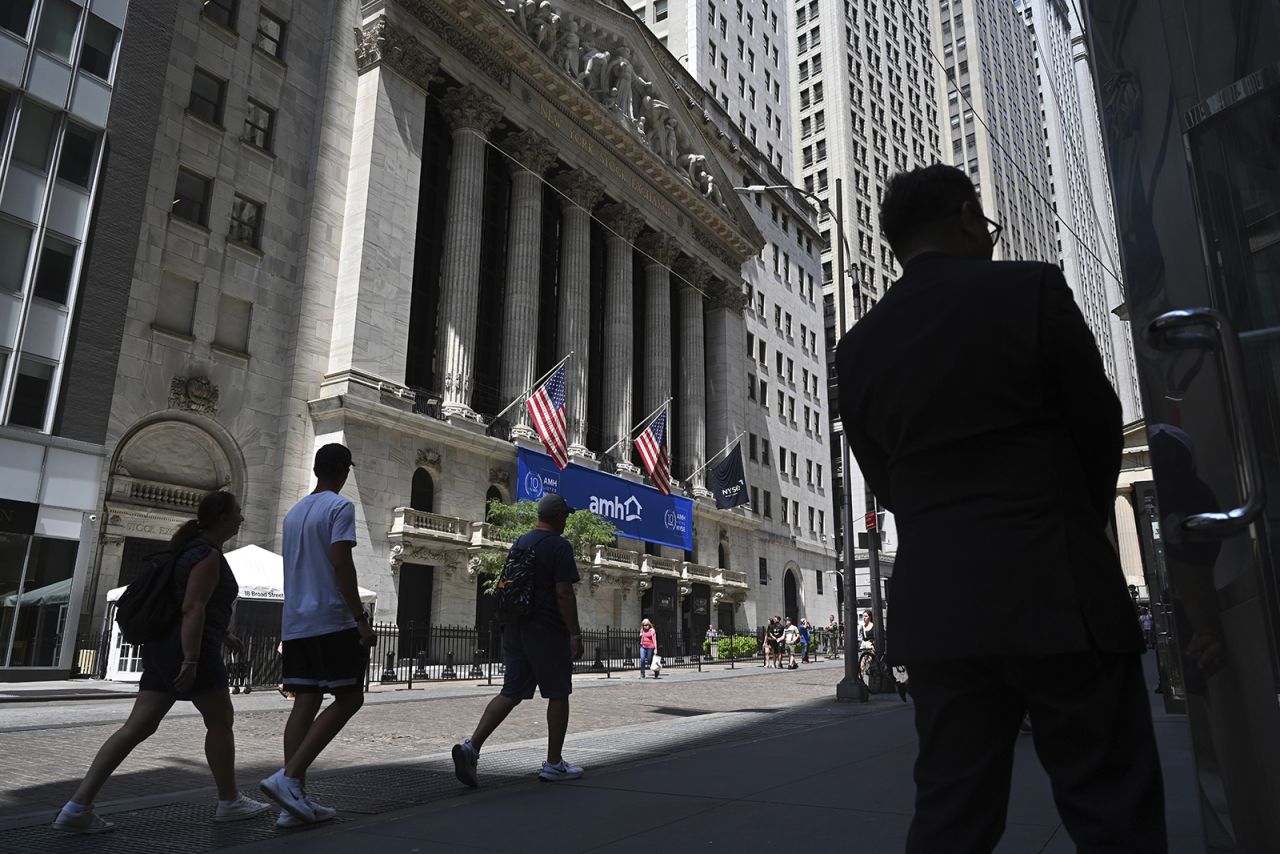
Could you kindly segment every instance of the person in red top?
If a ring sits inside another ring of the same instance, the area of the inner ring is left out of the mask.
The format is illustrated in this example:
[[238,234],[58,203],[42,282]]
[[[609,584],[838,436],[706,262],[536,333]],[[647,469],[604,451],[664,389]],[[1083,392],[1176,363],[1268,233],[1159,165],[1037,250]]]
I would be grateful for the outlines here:
[[[656,633],[649,619],[643,619],[640,636],[640,671],[641,679],[645,677],[656,655],[657,646]],[[659,674],[654,672],[654,679],[658,678]]]

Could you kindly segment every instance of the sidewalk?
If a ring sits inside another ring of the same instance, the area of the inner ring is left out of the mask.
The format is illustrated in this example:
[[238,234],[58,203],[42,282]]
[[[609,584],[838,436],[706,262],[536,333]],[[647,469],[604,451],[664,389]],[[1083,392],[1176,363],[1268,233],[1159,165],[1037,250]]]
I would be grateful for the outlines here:
[[[760,737],[745,743],[689,749],[659,759],[588,771],[581,781],[557,784],[525,783],[490,791],[467,792],[458,797],[346,825],[302,830],[283,838],[237,849],[254,852],[282,852],[304,840],[308,854],[324,854],[374,848],[381,854],[417,852],[615,852],[758,851],[797,848],[822,851],[901,852],[912,813],[911,769],[916,745],[910,709],[882,696],[875,699],[867,714],[843,715],[824,723],[774,722],[760,728]],[[1076,850],[1061,825],[1045,778],[1028,737],[1019,741],[1007,830],[997,851],[1009,854],[1068,854]],[[1184,720],[1156,716],[1165,769],[1171,853],[1203,852],[1190,779],[1189,739]]]

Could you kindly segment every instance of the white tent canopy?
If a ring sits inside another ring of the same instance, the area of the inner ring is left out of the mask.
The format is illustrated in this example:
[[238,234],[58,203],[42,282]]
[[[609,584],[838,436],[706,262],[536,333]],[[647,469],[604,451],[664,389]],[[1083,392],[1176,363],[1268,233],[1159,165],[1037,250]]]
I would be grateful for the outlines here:
[[[262,601],[284,601],[283,561],[282,556],[252,544],[224,554],[240,588],[238,599]],[[362,603],[376,604],[377,594],[373,591],[360,587],[359,593]],[[106,598],[109,603],[118,600],[126,588],[120,587],[109,591]]]

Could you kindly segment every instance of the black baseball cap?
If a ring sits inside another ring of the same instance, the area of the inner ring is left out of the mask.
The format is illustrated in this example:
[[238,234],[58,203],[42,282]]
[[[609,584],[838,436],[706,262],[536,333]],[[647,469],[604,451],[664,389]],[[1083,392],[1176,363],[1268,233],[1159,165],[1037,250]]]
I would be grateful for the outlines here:
[[323,446],[315,453],[314,468],[319,471],[332,472],[338,472],[354,466],[350,450],[345,446],[339,443],[330,443]]
[[537,510],[539,518],[544,518],[562,515],[568,516],[575,511],[560,494],[552,493],[547,493],[538,501]]

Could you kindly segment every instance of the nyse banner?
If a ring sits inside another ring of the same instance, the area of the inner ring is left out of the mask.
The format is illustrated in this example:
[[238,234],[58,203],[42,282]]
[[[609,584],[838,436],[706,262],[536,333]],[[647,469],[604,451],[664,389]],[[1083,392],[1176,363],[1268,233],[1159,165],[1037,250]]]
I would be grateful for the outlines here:
[[615,525],[619,535],[687,550],[692,550],[693,500],[673,495],[667,497],[655,489],[571,463],[565,470],[559,470],[549,456],[521,447],[518,451],[518,482],[516,498],[536,501],[548,492],[559,494],[574,508],[593,512]]

